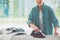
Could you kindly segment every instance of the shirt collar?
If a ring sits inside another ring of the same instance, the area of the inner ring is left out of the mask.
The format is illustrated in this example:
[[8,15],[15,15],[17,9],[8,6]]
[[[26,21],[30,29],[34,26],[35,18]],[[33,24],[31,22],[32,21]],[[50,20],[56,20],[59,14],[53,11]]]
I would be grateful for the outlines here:
[[[45,4],[43,2],[42,9],[45,9]],[[36,8],[39,9],[38,5],[37,4]]]

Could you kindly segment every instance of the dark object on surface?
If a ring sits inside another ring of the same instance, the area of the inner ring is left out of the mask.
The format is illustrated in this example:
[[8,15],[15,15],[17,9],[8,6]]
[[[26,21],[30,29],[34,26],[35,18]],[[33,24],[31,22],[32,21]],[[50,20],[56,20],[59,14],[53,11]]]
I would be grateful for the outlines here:
[[27,33],[17,33],[15,36],[21,35],[25,35]]
[[13,29],[14,27],[10,28],[8,28],[5,30],[9,31]]
[[36,38],[45,38],[45,36],[40,32],[34,32],[34,30],[31,34],[31,36],[35,37]]
[[22,32],[20,31],[25,32],[22,28],[11,27],[13,28],[8,28],[5,30],[10,31],[12,30],[12,32],[20,32],[18,31]]
[[21,34],[25,33],[25,31],[21,28],[11,27],[13,28],[9,28],[5,29],[9,32],[7,34],[18,32]]

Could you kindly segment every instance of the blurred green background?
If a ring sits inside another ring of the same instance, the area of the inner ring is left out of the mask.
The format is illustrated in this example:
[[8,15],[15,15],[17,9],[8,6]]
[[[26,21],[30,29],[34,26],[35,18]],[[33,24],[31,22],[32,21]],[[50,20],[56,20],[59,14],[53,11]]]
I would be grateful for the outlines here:
[[[36,7],[36,3],[35,0],[0,0],[0,24],[3,23],[22,23],[20,22],[25,23],[26,23],[28,18],[28,16],[31,10],[35,5]],[[44,0],[45,4],[46,4],[53,8],[57,17],[59,21],[60,24],[60,0]]]

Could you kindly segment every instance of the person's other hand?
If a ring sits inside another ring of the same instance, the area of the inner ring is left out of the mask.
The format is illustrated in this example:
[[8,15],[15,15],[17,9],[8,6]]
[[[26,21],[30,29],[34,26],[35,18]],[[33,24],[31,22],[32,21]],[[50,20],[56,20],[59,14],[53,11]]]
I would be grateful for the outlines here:
[[54,35],[58,36],[60,34],[56,31],[58,31],[58,26],[56,26],[54,31]]
[[58,32],[54,32],[54,35],[58,36],[60,34]]

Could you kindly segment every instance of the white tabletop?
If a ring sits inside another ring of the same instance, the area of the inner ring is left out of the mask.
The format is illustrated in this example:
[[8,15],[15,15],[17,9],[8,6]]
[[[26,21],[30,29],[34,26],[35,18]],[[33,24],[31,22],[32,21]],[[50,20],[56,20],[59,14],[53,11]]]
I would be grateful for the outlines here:
[[60,40],[60,36],[49,35],[45,35],[45,38],[33,38],[32,36],[28,35],[20,35],[14,36],[17,34],[15,33],[11,33],[13,34],[8,34],[0,35],[0,40]]
[[59,37],[60,39],[60,37],[56,36],[48,35],[46,35],[46,38],[33,38],[32,36],[26,35],[17,35],[19,36],[15,36],[10,39],[13,40],[60,40]]

